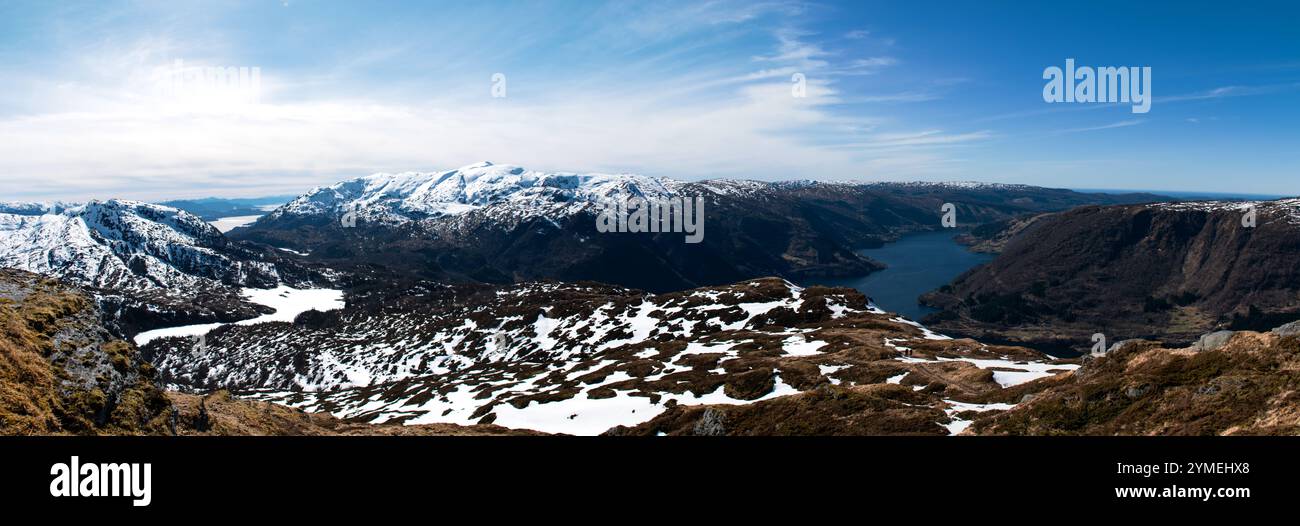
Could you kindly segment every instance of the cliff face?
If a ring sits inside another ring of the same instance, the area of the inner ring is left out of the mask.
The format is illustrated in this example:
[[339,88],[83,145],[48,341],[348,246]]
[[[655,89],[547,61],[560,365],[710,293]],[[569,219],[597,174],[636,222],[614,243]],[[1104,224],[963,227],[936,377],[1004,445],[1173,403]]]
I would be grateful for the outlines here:
[[1091,347],[1090,335],[1101,332],[1111,341],[1142,337],[1183,344],[1214,328],[1265,329],[1300,317],[1300,218],[1296,216],[1297,200],[1256,203],[1256,226],[1243,227],[1244,204],[1234,203],[1193,203],[1083,208],[1047,216],[1027,225],[1007,243],[999,258],[956,279],[953,283],[924,297],[926,302],[945,311],[926,321],[943,330],[976,337],[1042,345],[1081,352]]

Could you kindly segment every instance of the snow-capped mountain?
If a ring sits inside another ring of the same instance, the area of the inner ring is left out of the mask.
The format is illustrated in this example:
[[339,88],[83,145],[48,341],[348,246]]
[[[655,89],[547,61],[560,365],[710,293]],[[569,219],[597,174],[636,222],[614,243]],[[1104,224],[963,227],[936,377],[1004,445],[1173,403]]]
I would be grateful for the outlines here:
[[376,174],[315,189],[267,215],[267,221],[290,216],[335,218],[351,212],[360,220],[393,224],[413,220],[461,215],[477,210],[491,209],[501,212],[494,215],[501,221],[518,220],[541,216],[564,216],[574,214],[603,199],[637,196],[649,198],[671,196],[685,184],[675,180],[626,174],[587,174],[538,172],[511,165],[499,165],[483,162],[457,169],[434,173],[410,172],[398,174]]
[[[656,291],[667,291],[769,276],[798,280],[811,276],[863,275],[882,266],[856,253],[859,248],[877,246],[907,233],[940,229],[941,204],[954,202],[963,227],[1005,220],[1020,214],[1067,209],[1082,204],[1103,204],[1123,200],[1145,201],[1143,197],[1122,197],[1010,185],[900,185],[889,183],[764,182],[748,180],[711,180],[691,182],[629,174],[581,174],[532,171],[518,166],[481,163],[437,173],[378,174],[317,188],[265,216],[231,236],[310,254],[309,259],[346,270],[361,265],[427,279],[504,282],[538,279],[593,280]],[[703,242],[687,245],[679,233],[611,233],[597,231],[595,219],[605,199],[670,197],[703,198]]]
[[1019,184],[969,182],[826,182],[811,180],[766,182],[750,180],[711,180],[691,182],[632,174],[611,174],[532,171],[519,166],[482,162],[451,170],[439,172],[380,173],[314,189],[267,215],[269,221],[287,217],[338,217],[351,212],[356,218],[391,224],[420,219],[462,215],[477,210],[498,208],[498,218],[549,216],[563,216],[577,213],[605,199],[635,197],[655,198],[678,195],[688,191],[716,196],[756,196],[766,193],[819,187],[846,191],[854,187],[886,191],[914,191],[1056,193],[1075,194],[1071,191],[1042,188]]
[[246,299],[244,289],[271,289],[282,283],[297,287],[330,286],[340,275],[324,267],[305,265],[279,251],[230,240],[197,216],[171,207],[125,200],[106,200],[80,204],[0,203],[0,267],[14,268],[56,278],[88,288],[108,317],[105,321],[123,335],[183,323],[236,321],[264,314],[266,309]]
[[219,284],[275,286],[279,279],[275,266],[266,262],[249,260],[247,254],[233,253],[230,243],[212,226],[195,216],[177,209],[135,201],[109,200],[76,205],[11,204],[0,206],[0,265],[58,277],[70,282],[91,287],[124,290],[166,289],[185,290]]

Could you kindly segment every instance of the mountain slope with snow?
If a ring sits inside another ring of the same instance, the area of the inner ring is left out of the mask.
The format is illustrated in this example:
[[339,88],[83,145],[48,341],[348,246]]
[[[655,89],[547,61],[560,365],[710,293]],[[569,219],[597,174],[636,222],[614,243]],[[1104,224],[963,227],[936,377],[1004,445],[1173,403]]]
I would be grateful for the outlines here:
[[[774,278],[724,286],[658,295],[603,285],[532,283],[504,287],[424,285],[349,296],[347,309],[302,315],[291,323],[226,326],[208,333],[201,348],[184,339],[158,339],[143,348],[168,386],[184,390],[228,389],[250,396],[357,420],[378,423],[486,423],[551,432],[597,434],[615,426],[635,426],[677,405],[754,403],[819,388],[854,389],[886,384],[883,403],[908,414],[908,427],[893,432],[943,435],[953,429],[956,402],[1069,370],[1073,364],[1046,364],[1048,358],[1023,348],[987,346],[968,340],[952,340],[872,307],[864,296],[850,289],[800,288]],[[919,392],[930,383],[947,385],[940,397],[938,388]]]
[[231,241],[210,224],[187,212],[166,206],[125,200],[107,200],[75,205],[66,204],[14,203],[0,204],[0,267],[18,269],[60,279],[87,288],[110,318],[105,320],[124,336],[166,325],[233,321],[263,314],[265,309],[247,301],[240,292],[244,288],[269,289],[285,283],[298,287],[331,284],[337,275],[328,269],[314,268],[282,256],[281,252]]
[[279,280],[275,267],[265,262],[244,260],[231,253],[230,244],[215,228],[197,217],[177,209],[133,201],[109,200],[62,208],[27,208],[24,213],[0,213],[0,265],[58,277],[77,284],[100,288],[125,289],[191,289],[198,286],[224,283],[272,286]]

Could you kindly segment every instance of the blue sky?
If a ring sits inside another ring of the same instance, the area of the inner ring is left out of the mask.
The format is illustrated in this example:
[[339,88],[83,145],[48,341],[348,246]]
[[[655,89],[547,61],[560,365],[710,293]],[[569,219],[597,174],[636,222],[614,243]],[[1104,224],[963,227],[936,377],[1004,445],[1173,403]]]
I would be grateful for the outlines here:
[[[536,2],[349,2],[260,0],[239,2],[3,2],[0,12],[0,199],[160,198],[298,193],[316,185],[379,171],[442,170],[486,160],[544,170],[630,172],[690,179],[975,180],[1063,187],[1300,194],[1300,7],[1286,3],[1089,2],[1085,9],[1054,2]],[[1044,67],[1063,66],[1067,57],[1087,66],[1151,66],[1154,98],[1150,113],[1133,114],[1128,104],[1047,104],[1042,97]],[[181,60],[186,67],[257,67],[261,73],[258,91],[191,83],[167,92],[158,74]],[[806,78],[806,98],[792,97],[792,74]],[[505,75],[505,97],[492,97],[492,76]]]

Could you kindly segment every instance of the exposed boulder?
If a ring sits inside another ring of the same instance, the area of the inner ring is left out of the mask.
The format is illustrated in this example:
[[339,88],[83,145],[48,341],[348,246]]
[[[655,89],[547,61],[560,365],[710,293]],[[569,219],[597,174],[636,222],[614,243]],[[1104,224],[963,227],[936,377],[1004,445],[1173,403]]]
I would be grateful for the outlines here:
[[1192,349],[1199,351],[1204,351],[1215,350],[1222,347],[1234,336],[1235,331],[1222,330],[1209,333],[1203,335],[1192,345]]

